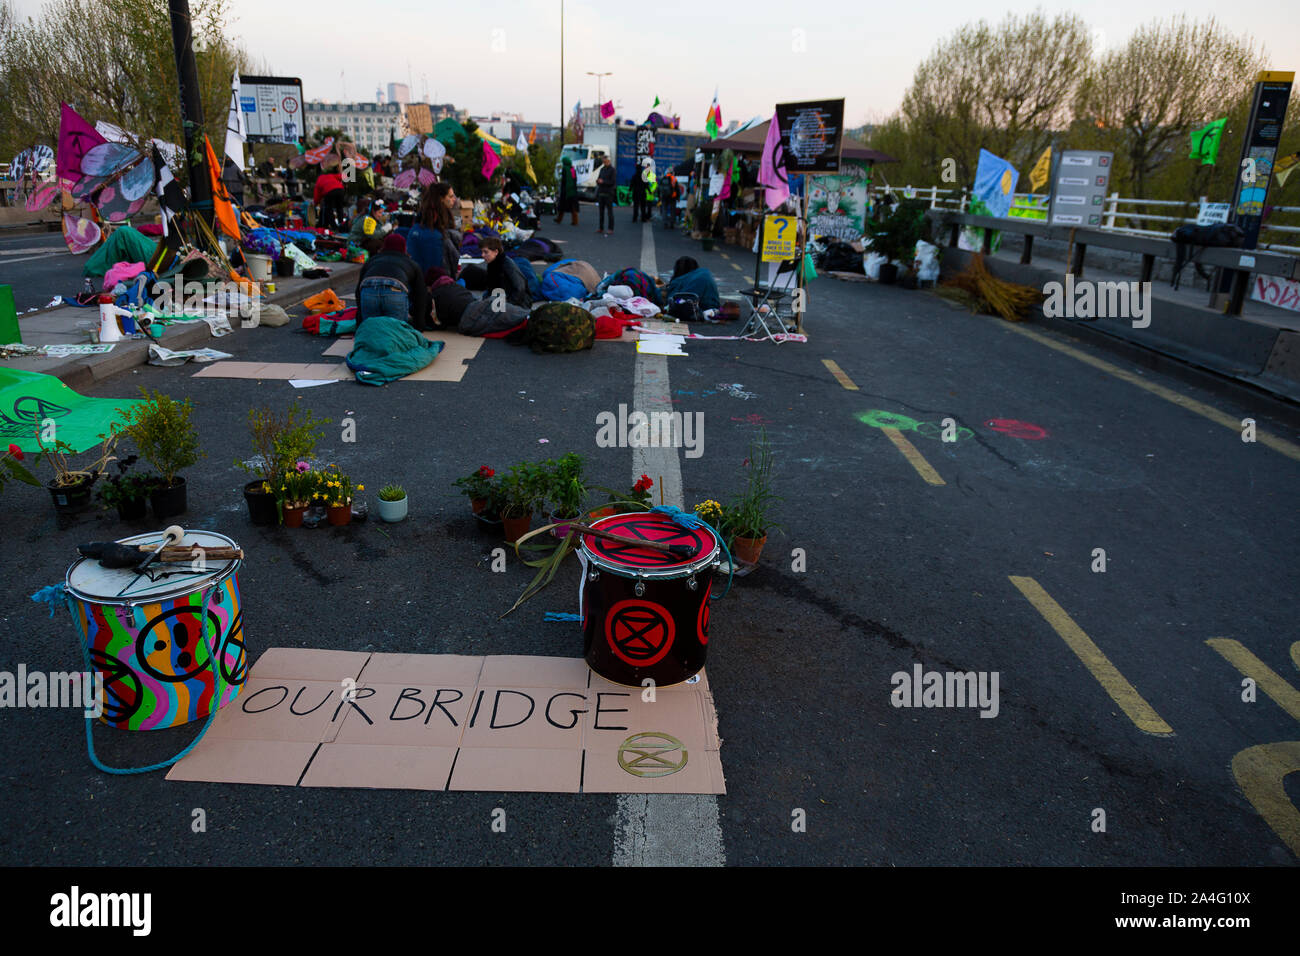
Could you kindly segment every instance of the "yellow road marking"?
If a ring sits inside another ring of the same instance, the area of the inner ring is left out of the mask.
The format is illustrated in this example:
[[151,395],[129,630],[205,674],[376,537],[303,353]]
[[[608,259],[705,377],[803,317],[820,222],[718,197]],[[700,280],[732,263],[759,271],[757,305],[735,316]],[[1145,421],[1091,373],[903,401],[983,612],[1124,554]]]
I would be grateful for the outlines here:
[[828,359],[822,359],[823,363],[836,379],[845,389],[855,391],[859,390],[857,386],[838,365],[834,360]]
[[1106,692],[1141,731],[1160,736],[1172,736],[1174,732],[1109,660],[1101,650],[1075,622],[1068,614],[1032,577],[1009,576],[1009,580],[1022,593],[1088,669]]
[[1291,645],[1290,654],[1293,664],[1300,670],[1300,640]]
[[[1240,436],[1242,428],[1240,421],[1213,407],[1158,384],[1146,380],[1131,372],[1053,339],[1041,333],[1016,324],[1004,323],[1002,327],[1030,338],[1046,346],[1076,359],[1234,431]],[[1270,433],[1256,429],[1256,438],[1258,442],[1294,460],[1300,461],[1300,446]]]
[[1296,856],[1300,858],[1300,813],[1285,791],[1283,781],[1286,776],[1300,770],[1300,741],[1288,741],[1250,747],[1236,754],[1231,763],[1233,775],[1246,797],[1269,826]]
[[725,259],[729,260],[730,258],[729,254],[725,253],[726,252],[721,252],[720,254],[723,259]]
[[902,453],[926,482],[932,485],[939,486],[945,485],[944,481],[907,438],[905,438],[897,428],[882,427],[881,430]]
[[[1300,692],[1238,641],[1220,638],[1206,640],[1208,645],[1217,651],[1245,676],[1254,680],[1255,684],[1296,720],[1300,721]],[[1293,645],[1292,654],[1296,655],[1296,649]]]
[[738,271],[744,271],[743,267],[738,263],[732,261],[731,266]]

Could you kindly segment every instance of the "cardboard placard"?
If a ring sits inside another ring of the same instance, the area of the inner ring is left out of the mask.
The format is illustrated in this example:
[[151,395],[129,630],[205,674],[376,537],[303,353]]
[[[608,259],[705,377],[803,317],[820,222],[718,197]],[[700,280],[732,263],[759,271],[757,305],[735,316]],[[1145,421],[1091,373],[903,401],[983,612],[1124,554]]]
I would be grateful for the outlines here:
[[656,689],[654,702],[645,700],[643,689],[613,684],[591,673],[582,659],[548,657],[381,654],[273,647],[259,658],[238,698],[220,711],[201,743],[170,770],[166,779],[282,785],[447,790],[618,793],[725,793],[717,721],[707,680]]

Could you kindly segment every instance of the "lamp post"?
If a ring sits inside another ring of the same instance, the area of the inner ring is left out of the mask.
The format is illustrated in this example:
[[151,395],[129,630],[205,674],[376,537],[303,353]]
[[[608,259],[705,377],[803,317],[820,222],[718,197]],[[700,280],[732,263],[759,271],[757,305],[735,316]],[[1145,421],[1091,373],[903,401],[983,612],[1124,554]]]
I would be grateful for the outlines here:
[[564,145],[565,133],[565,117],[564,78],[564,0],[560,0],[560,91],[561,107],[559,131],[559,140],[561,149]]
[[597,108],[603,107],[602,81],[604,77],[612,75],[612,72],[600,72],[586,71],[586,75],[596,76],[598,84]]

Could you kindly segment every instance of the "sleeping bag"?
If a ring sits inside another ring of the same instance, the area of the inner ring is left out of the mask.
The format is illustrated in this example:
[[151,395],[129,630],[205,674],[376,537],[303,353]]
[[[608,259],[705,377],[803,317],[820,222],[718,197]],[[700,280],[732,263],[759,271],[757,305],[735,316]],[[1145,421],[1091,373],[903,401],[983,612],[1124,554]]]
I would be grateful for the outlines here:
[[660,292],[653,279],[639,269],[628,268],[608,276],[598,284],[595,291],[602,294],[612,286],[619,285],[628,286],[634,294],[644,297],[657,306],[662,309],[664,301]]
[[577,277],[558,270],[558,263],[547,268],[541,280],[541,291],[544,298],[553,302],[558,302],[570,299],[582,299],[587,295],[588,290],[584,282]]
[[346,358],[346,365],[354,372],[358,382],[381,386],[423,369],[432,362],[445,343],[441,341],[430,342],[403,319],[385,316],[370,316],[358,326],[353,348]]
[[715,279],[710,270],[701,267],[683,274],[671,280],[663,291],[666,300],[677,294],[693,294],[698,297],[701,310],[719,309],[721,304]]
[[459,330],[462,335],[483,336],[493,333],[510,331],[529,319],[529,309],[505,302],[502,310],[493,310],[492,298],[488,296],[473,302],[465,309],[459,320]]

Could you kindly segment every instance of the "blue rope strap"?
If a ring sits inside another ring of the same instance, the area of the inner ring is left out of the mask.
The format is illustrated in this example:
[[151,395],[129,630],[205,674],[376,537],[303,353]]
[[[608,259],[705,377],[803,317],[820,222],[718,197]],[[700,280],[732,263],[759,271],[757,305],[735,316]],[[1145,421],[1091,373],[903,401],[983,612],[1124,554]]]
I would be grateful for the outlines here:
[[681,527],[691,530],[703,527],[709,530],[720,544],[727,558],[728,566],[728,575],[727,584],[722,594],[709,596],[711,601],[719,600],[728,594],[734,577],[734,562],[732,558],[724,536],[716,529],[697,515],[693,513],[685,512],[673,506],[662,505],[652,507],[649,511],[662,514],[668,517]]

